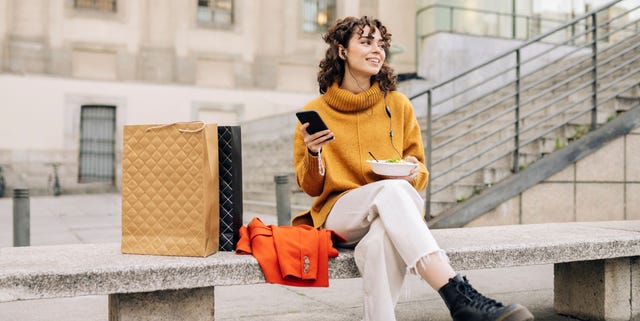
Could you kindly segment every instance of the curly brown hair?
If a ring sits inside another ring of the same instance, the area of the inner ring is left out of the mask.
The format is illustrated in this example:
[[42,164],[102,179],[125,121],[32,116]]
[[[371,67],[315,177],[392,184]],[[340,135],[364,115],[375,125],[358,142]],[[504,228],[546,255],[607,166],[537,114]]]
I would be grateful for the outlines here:
[[[320,69],[317,77],[320,93],[324,94],[333,83],[337,82],[341,85],[345,70],[345,61],[339,57],[339,44],[346,48],[355,31],[362,35],[364,28],[368,25],[370,34],[378,30],[385,45],[385,52],[388,56],[388,50],[391,40],[391,34],[387,32],[386,28],[379,20],[370,18],[364,16],[360,18],[352,17],[347,17],[340,19],[332,26],[328,30],[323,36],[323,40],[330,45],[319,65]],[[397,86],[396,77],[393,70],[385,61],[379,73],[371,77],[371,83],[377,81],[381,89],[385,92],[396,90]]]

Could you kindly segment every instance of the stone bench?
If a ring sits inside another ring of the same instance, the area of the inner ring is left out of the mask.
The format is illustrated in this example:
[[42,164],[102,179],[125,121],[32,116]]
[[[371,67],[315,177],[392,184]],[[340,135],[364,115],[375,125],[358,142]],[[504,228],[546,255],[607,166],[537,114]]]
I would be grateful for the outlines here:
[[[173,316],[178,320],[214,320],[214,286],[265,283],[257,261],[251,256],[220,252],[205,258],[155,256],[121,254],[117,243],[6,248],[0,249],[0,302],[35,299],[92,295],[109,295],[109,320],[169,320]],[[455,269],[466,270],[544,264],[554,264],[555,309],[558,313],[594,320],[640,320],[640,221],[608,221],[585,223],[558,223],[433,230],[435,237],[447,252]],[[330,260],[330,279],[359,277],[351,250],[342,250],[340,257]]]

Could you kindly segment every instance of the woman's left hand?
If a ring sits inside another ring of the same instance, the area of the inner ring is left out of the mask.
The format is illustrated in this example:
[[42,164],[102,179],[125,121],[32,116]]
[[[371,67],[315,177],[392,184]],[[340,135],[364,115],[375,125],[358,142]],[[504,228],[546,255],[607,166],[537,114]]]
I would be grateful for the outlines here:
[[[403,179],[408,181],[411,182],[417,178],[419,171],[419,166],[415,166],[410,172],[409,175],[405,176],[388,176],[388,178],[395,179]],[[408,156],[404,158],[404,161],[410,163],[419,164],[419,162],[417,158],[413,156]]]

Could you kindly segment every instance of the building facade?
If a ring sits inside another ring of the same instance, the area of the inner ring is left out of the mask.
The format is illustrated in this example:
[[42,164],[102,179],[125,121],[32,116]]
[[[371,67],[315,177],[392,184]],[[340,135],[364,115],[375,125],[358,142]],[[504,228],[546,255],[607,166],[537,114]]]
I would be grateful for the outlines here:
[[[474,42],[461,42],[453,49],[448,39],[443,46],[456,61],[446,61],[439,47],[431,47],[420,38],[428,26],[446,25],[453,15],[445,11],[432,10],[428,15],[416,15],[422,8],[434,5],[458,6],[469,9],[522,14],[539,14],[545,10],[574,14],[584,9],[585,0],[570,8],[540,7],[539,3],[557,3],[553,0],[512,1],[338,0],[0,0],[0,169],[8,191],[16,187],[29,187],[33,194],[51,193],[58,175],[63,193],[90,191],[118,190],[123,126],[129,124],[147,124],[199,120],[226,125],[236,125],[275,115],[290,114],[318,94],[316,79],[317,66],[326,48],[320,35],[338,17],[367,15],[380,18],[393,34],[393,46],[389,57],[396,72],[428,75],[427,82],[435,82],[443,75],[462,68],[481,59]],[[479,18],[467,10],[456,22],[461,30],[503,30],[521,22],[505,23],[504,19]],[[484,55],[490,55],[513,44],[485,45]]]
[[394,31],[394,42],[407,48],[406,53],[395,58],[398,70],[412,70],[414,63],[412,54],[413,27],[414,1],[268,0],[127,0],[0,0],[0,150],[0,164],[8,192],[15,187],[29,187],[34,194],[51,193],[57,172],[63,192],[114,190],[118,189],[123,125],[129,124],[162,123],[197,120],[233,125],[275,114],[292,113],[317,94],[316,76],[317,65],[326,48],[320,34],[338,17],[367,15],[380,17]]

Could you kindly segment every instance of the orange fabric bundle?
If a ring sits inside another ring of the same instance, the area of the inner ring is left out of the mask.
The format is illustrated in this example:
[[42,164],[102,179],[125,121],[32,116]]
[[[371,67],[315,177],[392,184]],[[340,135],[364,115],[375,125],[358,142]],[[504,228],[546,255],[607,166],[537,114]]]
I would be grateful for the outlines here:
[[338,251],[333,246],[332,236],[341,241],[346,241],[341,236],[334,232],[326,229],[319,230],[309,225],[289,226],[278,226],[272,225],[266,226],[259,218],[254,217],[248,225],[240,228],[240,239],[236,245],[236,254],[252,254],[259,262],[267,282],[293,286],[318,287],[328,287],[328,257],[338,257]]

